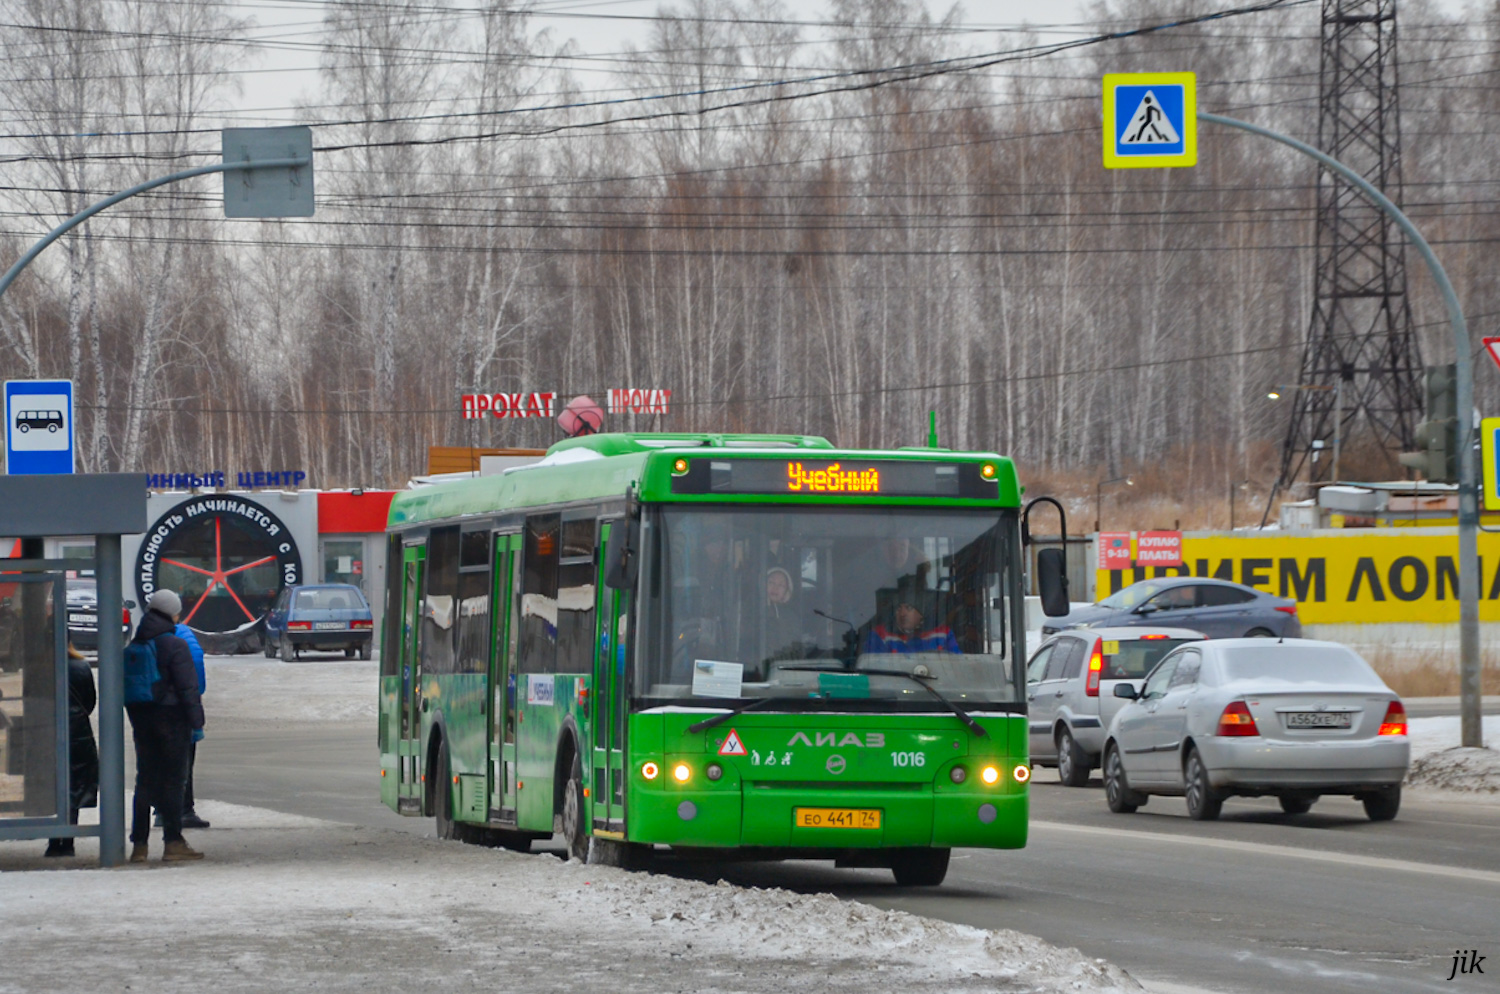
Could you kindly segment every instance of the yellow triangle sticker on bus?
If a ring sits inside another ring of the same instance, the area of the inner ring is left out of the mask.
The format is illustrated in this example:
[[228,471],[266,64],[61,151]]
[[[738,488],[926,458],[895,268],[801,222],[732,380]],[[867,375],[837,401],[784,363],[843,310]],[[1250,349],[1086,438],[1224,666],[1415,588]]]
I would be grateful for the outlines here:
[[747,751],[737,734],[732,728],[718,751],[718,755],[731,756],[742,756],[747,755]]

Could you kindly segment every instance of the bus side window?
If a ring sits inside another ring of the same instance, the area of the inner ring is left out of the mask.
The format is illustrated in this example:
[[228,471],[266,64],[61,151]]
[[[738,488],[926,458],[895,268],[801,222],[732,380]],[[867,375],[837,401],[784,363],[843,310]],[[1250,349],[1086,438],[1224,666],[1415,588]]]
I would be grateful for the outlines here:
[[420,647],[423,672],[435,674],[455,672],[455,638],[458,607],[459,555],[459,527],[434,528],[429,537]]
[[521,673],[556,673],[557,630],[559,621],[558,580],[560,549],[560,516],[556,513],[530,516],[526,521],[523,557],[523,583],[520,608],[521,620],[521,640],[517,670]]

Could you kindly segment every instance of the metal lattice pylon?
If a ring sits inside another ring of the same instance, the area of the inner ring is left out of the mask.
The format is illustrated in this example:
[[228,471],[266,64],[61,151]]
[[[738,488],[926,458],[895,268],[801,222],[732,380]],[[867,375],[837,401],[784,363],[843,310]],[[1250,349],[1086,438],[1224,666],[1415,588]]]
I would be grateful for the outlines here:
[[[1285,440],[1277,488],[1290,487],[1306,468],[1308,481],[1317,482],[1331,475],[1336,396],[1342,394],[1342,442],[1374,439],[1389,453],[1393,471],[1396,467],[1395,452],[1413,448],[1413,433],[1422,409],[1421,360],[1408,298],[1404,237],[1384,213],[1347,182],[1325,170],[1319,170],[1317,206],[1315,299],[1298,384],[1334,388],[1342,378],[1343,390],[1295,390],[1293,414]],[[1397,47],[1397,0],[1324,0],[1322,5],[1319,148],[1356,170],[1400,206],[1403,202]]]

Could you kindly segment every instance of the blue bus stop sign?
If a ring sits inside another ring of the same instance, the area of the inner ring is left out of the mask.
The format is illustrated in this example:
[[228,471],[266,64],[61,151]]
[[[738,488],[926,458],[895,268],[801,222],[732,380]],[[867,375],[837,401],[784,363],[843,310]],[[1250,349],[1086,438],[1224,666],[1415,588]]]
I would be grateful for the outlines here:
[[73,383],[69,380],[41,380],[21,381],[11,380],[4,383],[5,448],[7,472],[12,475],[69,474],[74,472],[74,420]]

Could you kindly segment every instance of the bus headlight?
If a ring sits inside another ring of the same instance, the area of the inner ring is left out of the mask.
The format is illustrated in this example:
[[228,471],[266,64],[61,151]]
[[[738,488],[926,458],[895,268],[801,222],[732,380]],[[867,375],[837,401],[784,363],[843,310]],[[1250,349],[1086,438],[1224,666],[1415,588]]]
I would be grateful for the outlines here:
[[687,782],[691,776],[691,768],[685,763],[679,763],[674,766],[673,771],[674,779],[681,783]]
[[950,771],[949,775],[951,781],[955,784],[962,784],[966,779],[967,773],[964,767],[960,766],[955,766]]
[[660,773],[660,769],[657,763],[649,761],[642,765],[641,770],[642,776],[647,780],[655,780]]
[[1015,767],[1013,774],[1015,780],[1019,783],[1025,783],[1030,779],[1031,773],[1029,766],[1023,764]]
[[705,773],[707,777],[710,781],[717,781],[721,779],[723,775],[723,769],[719,764],[714,763],[707,766]]
[[981,772],[981,779],[987,785],[993,786],[997,783],[1000,775],[998,768],[994,766],[985,766]]

